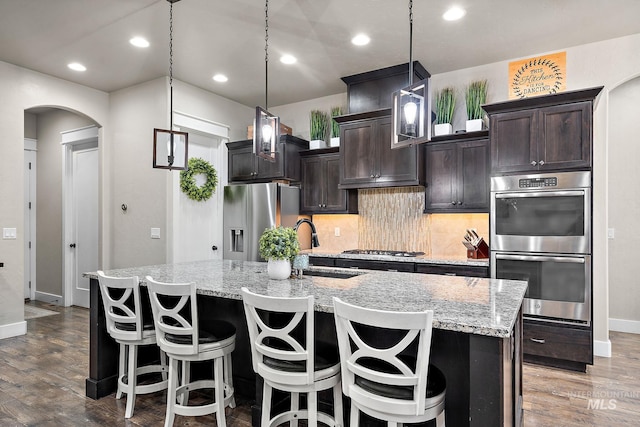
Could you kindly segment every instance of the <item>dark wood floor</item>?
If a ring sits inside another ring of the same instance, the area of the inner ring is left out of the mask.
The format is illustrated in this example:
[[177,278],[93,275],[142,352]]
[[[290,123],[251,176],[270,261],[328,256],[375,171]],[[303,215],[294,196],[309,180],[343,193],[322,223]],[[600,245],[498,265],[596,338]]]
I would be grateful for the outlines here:
[[[64,308],[32,302],[36,306],[58,311],[58,315],[28,320],[28,333],[24,336],[0,340],[0,426],[161,426],[164,419],[165,393],[137,397],[134,418],[124,421],[125,399],[115,400],[114,394],[96,401],[84,397],[84,383],[88,370],[88,310],[74,307]],[[640,422],[640,335],[612,333],[613,358],[597,358],[586,374],[569,372],[530,365],[524,366],[524,390],[525,426],[561,426],[565,427],[608,426],[637,426]],[[237,408],[227,411],[228,425],[245,427],[251,425],[249,403],[241,402]],[[211,416],[193,418],[177,416],[175,426],[215,426],[215,418]]]

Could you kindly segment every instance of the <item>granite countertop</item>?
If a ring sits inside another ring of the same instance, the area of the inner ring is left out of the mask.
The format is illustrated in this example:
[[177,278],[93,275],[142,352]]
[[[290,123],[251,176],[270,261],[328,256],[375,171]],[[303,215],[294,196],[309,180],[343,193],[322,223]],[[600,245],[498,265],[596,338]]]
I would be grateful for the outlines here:
[[[129,268],[105,271],[106,275],[121,276],[139,276],[142,285],[147,275],[164,282],[196,282],[198,294],[241,300],[240,288],[244,286],[257,293],[282,297],[315,295],[315,311],[333,313],[332,296],[353,304],[382,310],[409,311],[434,310],[433,328],[473,334],[500,337],[509,337],[521,306],[528,283],[521,281],[379,271],[313,267],[310,272],[336,272],[351,276],[350,278],[332,278],[306,275],[301,279],[269,280],[266,273],[267,263],[226,260],[222,261],[215,260]],[[85,273],[84,277],[97,278],[96,273]]]
[[356,254],[337,252],[329,252],[315,249],[313,250],[306,250],[301,252],[311,256],[316,257],[351,259],[381,261],[408,262],[428,264],[458,265],[469,266],[478,266],[489,267],[489,259],[470,259],[465,257],[451,258],[435,257],[426,255],[411,257],[384,255]]

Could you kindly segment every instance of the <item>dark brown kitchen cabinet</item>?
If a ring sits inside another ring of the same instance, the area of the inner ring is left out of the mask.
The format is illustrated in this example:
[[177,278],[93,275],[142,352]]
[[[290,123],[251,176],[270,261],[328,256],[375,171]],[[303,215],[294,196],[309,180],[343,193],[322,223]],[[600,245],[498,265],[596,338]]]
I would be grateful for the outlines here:
[[585,372],[587,364],[593,364],[593,340],[590,328],[570,325],[557,324],[529,319],[524,320],[523,344],[524,360],[534,363],[561,368]]
[[489,278],[489,266],[483,266],[460,265],[450,264],[442,264],[420,263],[416,263],[415,272],[418,273],[442,275],[455,276],[475,277],[482,278]]
[[299,151],[308,149],[308,141],[289,135],[284,135],[280,137],[274,163],[253,154],[252,140],[246,140],[227,143],[228,153],[228,182],[267,182],[278,179],[287,180],[297,182],[301,180],[300,160]]
[[415,264],[408,262],[380,261],[369,260],[336,258],[335,262],[335,266],[345,268],[358,268],[372,270],[407,272],[413,273],[415,269]]
[[357,213],[357,190],[342,190],[338,188],[340,177],[340,156],[338,147],[320,150],[301,151],[302,178],[301,183],[301,192],[300,213],[309,215],[325,213]]
[[536,172],[592,168],[592,120],[593,101],[603,87],[594,88],[482,106],[490,116],[491,173],[495,175],[517,172]]
[[379,110],[372,112],[342,116],[337,120],[340,124],[340,141],[341,169],[342,173],[339,188],[344,189],[420,185],[424,184],[423,172],[424,162],[422,146],[418,147],[414,146],[395,149],[391,149],[391,118],[388,110]]
[[426,151],[426,168],[425,213],[485,212],[489,212],[489,142],[486,131],[470,133],[453,139],[449,137],[443,140],[439,139],[427,144]]

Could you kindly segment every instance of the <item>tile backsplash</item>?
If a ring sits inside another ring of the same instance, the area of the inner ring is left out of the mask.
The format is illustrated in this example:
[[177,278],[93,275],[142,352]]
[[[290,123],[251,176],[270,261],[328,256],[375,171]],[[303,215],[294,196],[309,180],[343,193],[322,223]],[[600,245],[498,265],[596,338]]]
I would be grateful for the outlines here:
[[489,214],[423,214],[424,206],[424,189],[420,187],[397,187],[377,189],[360,189],[358,195],[359,215],[313,215],[313,221],[316,226],[321,246],[315,250],[326,252],[339,252],[350,249],[383,249],[405,251],[420,251],[437,258],[457,258],[466,257],[466,250],[461,242],[467,228],[474,228],[488,243]]

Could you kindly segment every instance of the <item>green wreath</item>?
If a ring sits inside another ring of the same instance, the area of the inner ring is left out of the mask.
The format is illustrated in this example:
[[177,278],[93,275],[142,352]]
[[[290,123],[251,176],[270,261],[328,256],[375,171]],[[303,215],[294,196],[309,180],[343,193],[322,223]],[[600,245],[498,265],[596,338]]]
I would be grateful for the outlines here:
[[[185,194],[191,199],[197,201],[205,201],[209,199],[216,188],[218,182],[216,170],[210,163],[201,158],[190,158],[188,162],[188,169],[180,171],[180,187]],[[194,175],[204,174],[206,178],[206,182],[201,187],[197,187]]]

